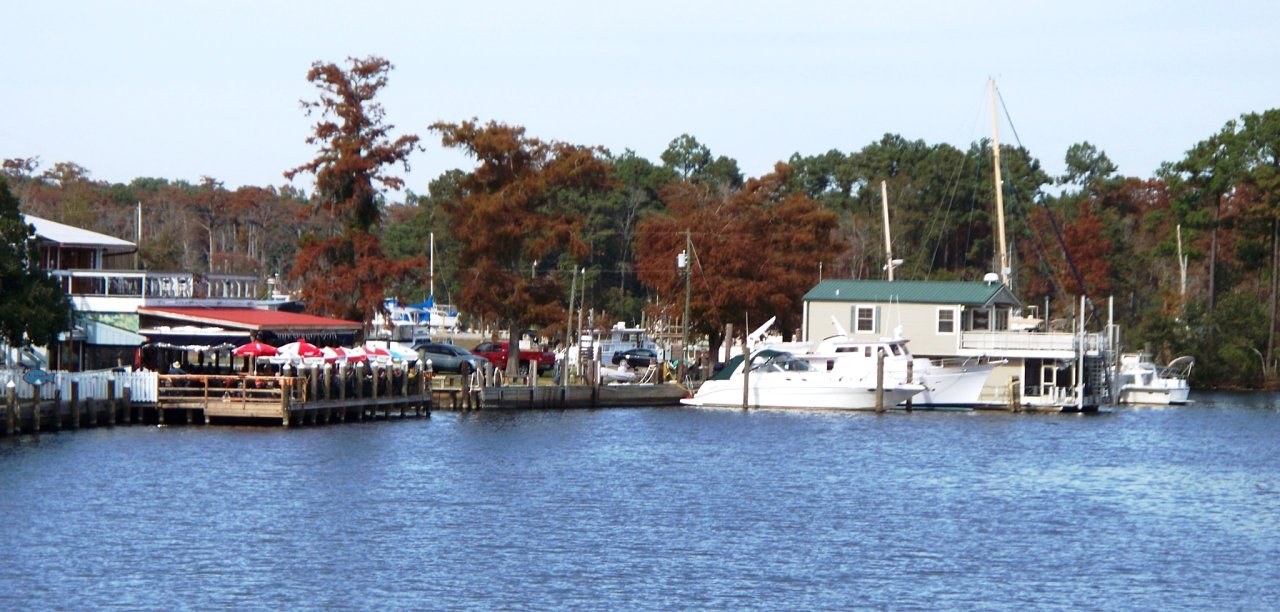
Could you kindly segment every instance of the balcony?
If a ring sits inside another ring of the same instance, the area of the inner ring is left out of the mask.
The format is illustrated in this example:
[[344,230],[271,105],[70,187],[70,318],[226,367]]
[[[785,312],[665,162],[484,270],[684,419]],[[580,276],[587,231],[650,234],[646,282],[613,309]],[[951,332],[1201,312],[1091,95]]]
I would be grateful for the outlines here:
[[199,274],[126,270],[58,270],[49,272],[70,297],[76,309],[83,312],[130,312],[144,306],[206,305],[211,306],[247,306],[259,299],[258,277],[249,275]]
[[[968,356],[986,355],[1000,357],[1030,358],[1035,357],[1067,359],[1076,356],[1076,348],[1081,340],[1080,335],[1074,333],[989,331],[964,331],[960,341],[960,354]],[[1092,356],[1099,355],[1101,350],[1105,348],[1107,335],[1103,333],[1086,333],[1083,337],[1086,354]]]

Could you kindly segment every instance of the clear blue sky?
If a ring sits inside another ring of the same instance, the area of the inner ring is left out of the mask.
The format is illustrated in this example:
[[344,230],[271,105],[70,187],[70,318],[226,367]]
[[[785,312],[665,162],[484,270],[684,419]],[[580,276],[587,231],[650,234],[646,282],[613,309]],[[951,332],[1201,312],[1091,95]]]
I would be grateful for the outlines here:
[[[421,135],[428,149],[414,156],[406,187],[421,193],[441,171],[471,164],[455,152],[443,150],[426,128],[435,121],[477,118],[524,126],[533,137],[636,152],[654,162],[672,139],[687,132],[718,154],[736,159],[746,176],[760,176],[791,155],[858,150],[887,133],[962,147],[991,133],[985,81],[994,76],[1020,139],[1053,175],[1062,172],[1062,157],[1070,144],[1087,140],[1104,151],[1125,175],[1146,177],[1241,114],[1280,107],[1280,2],[1105,1],[876,2],[760,1],[530,2],[271,2],[220,0],[216,1],[27,2],[6,4],[0,118],[0,157],[40,157],[43,169],[65,160],[87,167],[94,179],[121,183],[144,175],[195,182],[207,174],[228,185],[284,185],[283,171],[314,158],[315,148],[305,143],[311,124],[297,102],[317,97],[305,75],[312,62],[377,55],[395,64],[381,99],[395,132]],[[1015,141],[1006,123],[1000,141]]]

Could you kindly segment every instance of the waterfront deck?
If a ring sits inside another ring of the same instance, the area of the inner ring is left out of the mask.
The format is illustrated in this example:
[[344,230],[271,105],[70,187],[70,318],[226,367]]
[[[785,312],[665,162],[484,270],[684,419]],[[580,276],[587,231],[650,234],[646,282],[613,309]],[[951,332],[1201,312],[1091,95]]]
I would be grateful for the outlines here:
[[433,401],[431,374],[418,369],[376,367],[365,369],[306,368],[301,376],[191,375],[160,375],[154,401],[136,401],[129,387],[117,388],[112,384],[106,398],[80,399],[74,388],[69,398],[57,392],[52,399],[36,394],[21,400],[11,387],[5,399],[0,426],[5,435],[122,424],[172,424],[234,422],[278,423],[284,426],[322,424],[394,417],[429,417]]

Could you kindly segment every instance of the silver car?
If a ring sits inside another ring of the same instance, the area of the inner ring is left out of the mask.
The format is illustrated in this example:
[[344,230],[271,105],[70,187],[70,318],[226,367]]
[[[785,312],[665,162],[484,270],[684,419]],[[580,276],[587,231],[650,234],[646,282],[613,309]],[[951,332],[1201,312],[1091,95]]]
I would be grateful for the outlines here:
[[465,362],[470,363],[472,372],[479,370],[490,361],[482,356],[473,354],[469,350],[457,345],[446,343],[429,342],[431,343],[420,343],[414,346],[421,359],[431,360],[433,371],[459,373],[461,364]]

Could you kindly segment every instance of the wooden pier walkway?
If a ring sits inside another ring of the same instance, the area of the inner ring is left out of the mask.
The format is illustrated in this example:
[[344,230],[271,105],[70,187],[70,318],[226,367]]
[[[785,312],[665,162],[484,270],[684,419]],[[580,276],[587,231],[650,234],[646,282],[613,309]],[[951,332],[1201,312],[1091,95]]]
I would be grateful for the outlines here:
[[[436,375],[421,368],[371,367],[305,367],[288,375],[258,376],[240,374],[158,375],[149,393],[131,393],[131,388],[108,382],[106,397],[79,399],[77,385],[71,384],[68,398],[62,392],[18,398],[11,386],[0,408],[0,436],[129,424],[189,424],[260,423],[286,426],[315,425],[393,418],[428,417],[433,408],[449,410],[500,410],[674,406],[690,392],[677,384],[595,385],[488,385],[481,376]],[[152,397],[153,401],[134,401],[137,395]]]
[[128,387],[117,389],[112,384],[105,399],[80,400],[73,385],[70,397],[19,399],[10,386],[0,414],[0,433],[6,435],[123,424],[158,424],[240,422],[274,422],[286,426],[323,424],[394,417],[429,417],[433,401],[432,374],[419,369],[374,366],[369,368],[303,368],[299,375],[283,376],[213,375],[160,375],[155,402],[134,402]]

